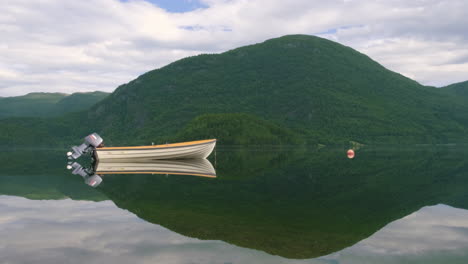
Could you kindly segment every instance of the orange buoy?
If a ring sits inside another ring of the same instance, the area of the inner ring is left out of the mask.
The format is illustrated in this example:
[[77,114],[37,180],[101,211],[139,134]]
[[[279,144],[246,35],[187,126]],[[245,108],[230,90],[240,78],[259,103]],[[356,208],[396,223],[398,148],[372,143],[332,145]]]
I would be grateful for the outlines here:
[[355,153],[353,149],[349,149],[347,152],[347,156],[349,159],[353,159],[355,157]]

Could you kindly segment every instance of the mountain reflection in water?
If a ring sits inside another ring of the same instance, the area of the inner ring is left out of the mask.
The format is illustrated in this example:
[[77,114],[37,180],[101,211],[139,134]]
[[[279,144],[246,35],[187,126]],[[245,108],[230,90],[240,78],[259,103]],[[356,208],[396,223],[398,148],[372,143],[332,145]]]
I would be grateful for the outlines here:
[[117,206],[130,211],[146,221],[161,225],[186,236],[210,240],[222,240],[235,245],[259,250],[288,258],[301,259],[323,256],[350,246],[368,237],[390,222],[403,217],[428,204],[444,203],[458,205],[466,200],[466,187],[468,180],[460,163],[454,163],[452,167],[442,167],[435,159],[443,160],[444,156],[424,151],[416,153],[408,152],[385,154],[371,151],[360,153],[360,158],[350,161],[340,152],[262,152],[236,151],[219,155],[218,179],[210,181],[184,177],[167,178],[144,175],[133,177],[126,175],[115,175],[107,178],[100,191],[115,202]]
[[[146,222],[133,218],[126,226],[134,235],[123,232],[109,231],[108,236],[102,235],[92,241],[107,250],[114,246],[122,250],[121,255],[138,253],[142,260],[167,257],[167,263],[209,262],[218,263],[302,263],[362,263],[365,259],[395,263],[410,259],[417,261],[442,259],[467,260],[468,212],[452,207],[467,208],[468,164],[459,150],[423,149],[407,151],[363,150],[358,152],[355,159],[349,161],[345,151],[218,151],[216,172],[218,178],[212,179],[199,177],[150,175],[105,175],[103,183],[96,189],[87,188],[97,193],[90,197],[104,197],[111,200],[119,207],[127,210]],[[96,206],[104,204],[113,209],[112,213],[105,214],[109,221],[101,220],[90,211],[88,216],[76,215],[77,230],[87,222],[102,223],[102,232],[112,227],[113,221],[126,212],[117,210],[107,202],[93,202]],[[0,232],[13,238],[32,226],[40,227],[43,220],[36,219],[23,225],[24,229],[14,229]],[[41,179],[40,175],[22,175],[26,180],[8,183],[20,191],[20,184],[35,185],[34,177]],[[12,215],[11,222],[22,221],[21,213],[15,220],[14,202],[2,207],[2,215]],[[166,231],[153,239],[150,231],[136,232],[140,225]],[[176,241],[189,241],[182,248],[163,241],[165,236]],[[62,173],[59,177],[70,179],[70,186],[76,186],[74,176],[65,177]],[[35,196],[19,194],[10,191],[2,194],[19,195],[31,198]],[[84,249],[75,243],[71,243],[74,250]],[[67,196],[71,190],[62,188],[63,196]],[[48,180],[60,178],[49,173]],[[45,203],[54,201],[31,201],[30,203]],[[66,230],[58,231],[66,238]],[[0,248],[11,244],[4,241]],[[7,220],[2,225],[11,226]],[[74,203],[71,199],[61,202]],[[44,208],[44,220],[48,217]],[[85,241],[85,236],[77,239]],[[230,246],[220,241],[238,246]],[[31,251],[35,245],[29,245]],[[292,259],[310,259],[301,261]]]
[[220,241],[200,240],[183,236],[158,225],[154,225],[141,220],[129,212],[119,209],[111,201],[92,202],[88,201],[60,200],[28,200],[24,198],[11,196],[0,196],[0,210],[2,217],[1,226],[9,228],[0,228],[0,258],[2,263],[36,263],[40,264],[59,263],[77,264],[82,263],[94,264],[107,263],[119,264],[136,263],[246,263],[266,263],[270,264],[283,263],[356,263],[398,263],[465,263],[468,259],[468,232],[462,232],[467,229],[468,210],[458,209],[442,205],[425,207],[409,216],[390,224],[372,236],[351,247],[330,255],[314,259],[300,260],[293,260],[267,254],[263,252],[234,246]]

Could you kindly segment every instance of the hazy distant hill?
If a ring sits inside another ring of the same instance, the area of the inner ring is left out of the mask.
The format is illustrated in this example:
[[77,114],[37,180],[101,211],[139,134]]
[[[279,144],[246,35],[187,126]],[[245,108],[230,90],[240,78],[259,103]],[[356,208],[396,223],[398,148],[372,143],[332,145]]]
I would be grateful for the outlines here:
[[0,98],[0,118],[18,116],[42,116],[47,114],[45,113],[50,113],[56,104],[61,100],[67,96],[67,94],[59,93],[31,93],[23,96],[11,97],[4,97]]
[[[269,140],[256,137],[263,131],[272,131],[271,127],[279,127],[282,132],[271,138],[271,143],[288,142],[283,138],[298,134],[306,142],[332,144],[351,140],[366,143],[389,143],[416,142],[420,143],[465,141],[468,130],[468,105],[454,93],[447,90],[424,86],[395,72],[390,71],[368,57],[346,46],[321,38],[304,35],[290,35],[243,47],[219,54],[201,55],[182,59],[162,68],[148,72],[127,84],[121,85],[111,94],[85,112],[74,114],[45,123],[34,119],[7,119],[0,126],[0,131],[10,131],[0,134],[0,144],[27,144],[38,141],[48,144],[42,137],[53,135],[55,140],[69,140],[82,137],[93,131],[100,133],[109,144],[147,144],[151,142],[218,137],[222,141],[240,144],[244,142],[266,144]],[[238,135],[238,116],[231,113],[249,114],[249,121],[242,124],[242,137]],[[206,114],[216,114],[217,120],[206,118]],[[247,122],[253,122],[260,125],[254,127]]]
[[468,96],[468,81],[463,82],[457,83],[441,88],[445,91],[450,92],[458,96]]
[[99,92],[91,92],[87,93],[75,93],[70,95],[61,93],[31,93],[23,96],[11,97],[0,97],[0,118],[11,117],[49,117],[63,115],[64,113],[73,112],[84,110],[106,97],[109,93]]

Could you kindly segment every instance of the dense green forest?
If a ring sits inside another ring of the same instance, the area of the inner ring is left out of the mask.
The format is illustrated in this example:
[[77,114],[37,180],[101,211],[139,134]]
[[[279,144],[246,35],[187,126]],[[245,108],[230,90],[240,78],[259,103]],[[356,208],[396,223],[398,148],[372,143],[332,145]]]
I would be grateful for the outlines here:
[[445,87],[443,87],[442,91],[449,93],[451,93],[461,97],[462,100],[464,100],[468,99],[468,81],[464,81],[466,82],[457,83],[449,85]]
[[248,114],[233,114],[207,114],[196,117],[175,137],[179,140],[190,140],[196,138],[218,138],[218,144],[234,145],[262,145],[266,144],[283,145],[294,145],[303,143],[302,139],[299,135],[284,127],[282,127]]
[[13,117],[53,117],[60,116],[66,113],[86,110],[99,101],[106,97],[108,93],[96,91],[98,92],[78,93],[74,93],[70,95],[59,93],[31,93],[23,96],[11,97],[0,97],[0,118]]
[[[79,139],[92,132],[101,133],[108,145],[139,144],[196,139],[215,136],[227,144],[294,144],[303,142],[311,145],[324,144],[341,144],[351,141],[367,144],[386,143],[445,143],[467,141],[468,123],[466,97],[459,96],[465,89],[463,85],[441,89],[425,86],[385,68],[365,55],[343,45],[321,38],[305,35],[289,35],[218,54],[207,54],[185,58],[158,69],[146,73],[134,80],[120,86],[111,94],[85,111],[47,120],[9,118],[0,123],[0,145],[20,146],[33,143],[47,145],[76,143]],[[234,124],[238,124],[239,116],[232,113],[246,114],[246,121],[240,124],[239,131],[233,130]]]

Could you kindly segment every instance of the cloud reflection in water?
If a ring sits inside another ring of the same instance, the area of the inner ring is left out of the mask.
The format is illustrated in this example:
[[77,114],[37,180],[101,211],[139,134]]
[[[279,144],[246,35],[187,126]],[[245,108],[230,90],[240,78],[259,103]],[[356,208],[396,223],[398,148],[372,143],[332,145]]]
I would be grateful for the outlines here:
[[369,238],[341,251],[321,258],[308,260],[290,260],[254,250],[237,247],[221,241],[206,241],[185,237],[160,226],[145,222],[127,211],[118,208],[110,201],[99,202],[66,200],[32,200],[11,196],[0,196],[0,263],[164,263],[343,263],[468,263],[468,211],[443,205],[425,207],[404,218],[389,224]]

